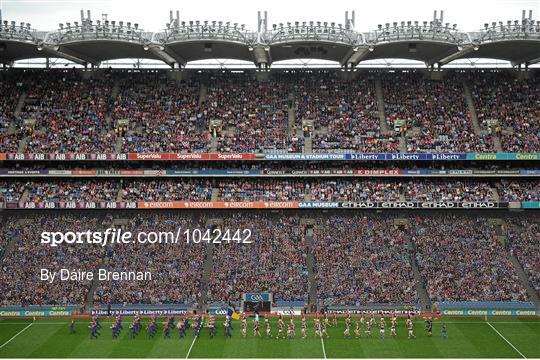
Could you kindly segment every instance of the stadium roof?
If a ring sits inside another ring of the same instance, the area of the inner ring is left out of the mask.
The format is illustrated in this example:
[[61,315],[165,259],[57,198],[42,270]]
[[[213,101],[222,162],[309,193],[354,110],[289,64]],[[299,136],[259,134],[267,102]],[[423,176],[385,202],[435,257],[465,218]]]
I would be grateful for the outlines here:
[[481,31],[467,33],[458,30],[456,24],[443,23],[442,11],[439,18],[436,13],[431,21],[397,22],[381,24],[376,31],[362,32],[354,31],[354,11],[350,18],[347,12],[345,25],[318,21],[273,24],[272,28],[268,29],[266,12],[262,18],[259,12],[259,29],[253,32],[242,25],[219,21],[181,21],[171,15],[164,31],[155,33],[142,31],[138,25],[129,22],[101,20],[92,21],[89,11],[86,18],[81,10],[80,22],[61,24],[58,30],[47,32],[40,32],[32,29],[29,24],[4,21],[0,24],[0,63],[11,64],[17,60],[33,58],[62,58],[84,65],[98,66],[102,61],[130,58],[160,60],[169,65],[185,66],[188,62],[209,59],[234,59],[253,62],[256,66],[269,66],[276,61],[296,59],[318,59],[334,61],[343,66],[353,67],[366,60],[398,58],[422,61],[428,66],[444,65],[456,59],[473,58],[488,58],[510,61],[513,66],[521,64],[529,65],[540,61],[540,21],[533,21],[531,11],[527,18],[524,11],[521,20],[486,24]]

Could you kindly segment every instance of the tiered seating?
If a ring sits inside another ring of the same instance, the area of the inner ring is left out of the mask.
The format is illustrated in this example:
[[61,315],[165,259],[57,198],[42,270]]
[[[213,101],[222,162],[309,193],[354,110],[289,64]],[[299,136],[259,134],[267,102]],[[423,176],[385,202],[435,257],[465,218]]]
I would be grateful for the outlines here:
[[317,132],[313,139],[313,148],[315,152],[342,150],[349,150],[359,152],[399,152],[397,139],[381,134],[379,123],[377,104],[375,98],[373,80],[362,78],[347,81],[339,79],[335,72],[317,72],[312,74],[304,74],[296,79],[297,83],[295,87],[297,107],[297,120],[314,120],[316,132],[325,131],[324,135]]
[[504,249],[490,228],[487,219],[450,215],[442,215],[431,217],[416,217],[411,228],[412,240],[416,247],[417,260],[423,277],[427,283],[426,288],[431,299],[435,301],[522,301],[527,300],[527,295]]
[[[106,120],[112,87],[112,83],[108,77],[103,78],[83,79],[75,72],[53,72],[36,73],[30,80],[26,102],[18,118],[19,126],[27,129],[32,134],[25,147],[24,152],[43,153],[113,153],[116,135]],[[30,120],[34,125],[28,124]]]
[[540,234],[540,230],[538,222],[533,218],[512,218],[507,221],[508,226],[507,239],[510,248],[514,255],[516,255],[524,270],[528,277],[530,283],[540,296],[540,242],[537,235]]
[[146,74],[135,74],[120,81],[119,93],[115,101],[114,108],[112,114],[115,121],[128,119],[130,131],[122,138],[122,152],[203,152],[208,150],[208,139],[207,124],[198,107],[199,83],[195,80],[188,80],[177,82],[159,73],[150,73]]
[[369,303],[378,303],[408,304],[416,302],[417,296],[415,289],[413,273],[406,254],[405,241],[405,233],[393,226],[393,217],[385,217],[358,215],[336,215],[323,218],[317,225],[314,232],[314,246],[315,268],[319,303],[343,305],[347,304],[362,305]]
[[479,121],[487,126],[489,120],[496,120],[503,130],[501,138],[503,150],[507,152],[540,152],[540,102],[539,98],[540,80],[517,80],[511,73],[497,72],[477,72],[469,75],[469,83],[471,84],[474,101]]
[[230,229],[233,233],[238,229],[250,229],[252,234],[249,245],[235,242],[218,244],[214,245],[214,253],[213,270],[210,277],[208,293],[208,300],[221,302],[238,301],[245,292],[269,292],[273,294],[274,301],[306,301],[308,293],[308,280],[306,262],[306,245],[299,222],[299,216],[275,216],[271,214],[241,213],[235,213],[226,215],[223,223],[222,230]]
[[388,73],[381,75],[385,99],[385,111],[388,123],[393,127],[396,120],[406,120],[406,128],[418,135],[410,135],[407,140],[407,152],[493,152],[493,141],[491,137],[486,135],[474,135],[471,117],[468,111],[464,95],[464,90],[460,75],[449,74],[445,80],[426,80],[421,73],[408,73]]

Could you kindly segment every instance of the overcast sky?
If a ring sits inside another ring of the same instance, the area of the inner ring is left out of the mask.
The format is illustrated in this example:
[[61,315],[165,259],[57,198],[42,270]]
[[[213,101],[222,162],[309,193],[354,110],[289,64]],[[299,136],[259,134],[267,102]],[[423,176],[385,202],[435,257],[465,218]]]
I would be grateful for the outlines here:
[[304,0],[276,0],[261,2],[250,1],[220,0],[171,1],[167,0],[138,1],[134,0],[95,0],[91,1],[69,0],[0,0],[3,19],[28,22],[37,30],[52,30],[58,28],[58,23],[79,21],[81,9],[91,10],[93,19],[100,19],[102,13],[108,14],[108,20],[121,20],[139,23],[141,28],[150,31],[162,30],[168,20],[170,10],[180,10],[180,21],[199,20],[218,20],[242,23],[256,31],[258,10],[267,10],[269,14],[269,24],[291,21],[305,21],[314,20],[343,23],[345,10],[356,10],[356,30],[363,31],[374,30],[379,23],[407,20],[432,20],[434,10],[444,10],[444,22],[456,23],[461,30],[471,31],[481,29],[485,22],[513,20],[521,18],[521,9],[533,10],[533,18],[539,20],[540,0],[404,0],[384,1],[340,0],[336,1]]

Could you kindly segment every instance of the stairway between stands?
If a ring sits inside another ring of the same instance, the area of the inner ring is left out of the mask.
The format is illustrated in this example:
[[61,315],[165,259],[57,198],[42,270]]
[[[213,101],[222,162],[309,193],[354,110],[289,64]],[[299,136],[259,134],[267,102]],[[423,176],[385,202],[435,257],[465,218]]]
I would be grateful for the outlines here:
[[306,260],[306,265],[308,273],[308,294],[309,298],[308,302],[310,307],[311,307],[317,304],[317,287],[314,269],[314,257],[312,253],[312,249],[314,245],[313,234],[313,226],[315,226],[315,219],[301,219],[301,227],[302,225],[306,235],[306,245],[307,249]]
[[[472,96],[472,93],[469,86],[466,81],[463,81],[464,93],[468,108],[471,118],[474,132],[478,137],[482,134],[487,134],[489,130],[482,129],[478,121],[477,113],[475,108],[474,103]],[[503,152],[501,141],[499,135],[494,131],[490,131],[491,136],[492,134],[494,147],[497,152]]]
[[[523,267],[515,255],[510,251],[508,253],[509,259],[513,265],[516,272],[520,280],[522,285],[526,290],[528,295],[538,309],[540,309],[540,298],[529,281],[528,277],[523,268]],[[505,249],[508,249],[507,242],[507,237],[506,230],[508,226],[507,222],[503,219],[496,219],[498,220],[495,226],[495,234],[497,238],[501,243]]]
[[[108,258],[107,256],[107,252],[104,252],[101,262],[97,265],[94,271],[94,276],[87,294],[85,304],[87,310],[91,310],[94,306],[95,296],[96,291],[100,283],[97,272],[99,268],[107,267],[107,262]],[[103,221],[103,228],[126,228],[128,224],[128,219],[115,219],[108,223]]]
[[[199,308],[205,310],[207,303],[207,299],[210,279],[213,269],[213,250],[214,248],[212,240],[211,242],[210,240],[206,246],[207,248],[206,257],[203,270],[200,287],[199,294]],[[209,219],[206,224],[207,228],[223,225],[223,219]]]
[[[418,298],[420,306],[423,311],[431,311],[431,301],[425,287],[426,282],[422,276],[416,260],[416,249],[414,244],[410,236],[406,234],[405,238],[408,251],[407,255],[412,268],[415,281],[415,285]],[[409,219],[401,218],[397,218],[395,221],[397,226],[401,225],[410,226],[410,222]]]
[[[19,241],[20,237],[17,233],[14,236],[10,238],[4,249],[4,250],[0,255],[0,264],[2,263],[5,256],[11,252],[14,248],[17,242]],[[28,219],[18,219],[15,224],[17,227],[21,228],[25,227],[26,223],[30,223],[32,221]]]

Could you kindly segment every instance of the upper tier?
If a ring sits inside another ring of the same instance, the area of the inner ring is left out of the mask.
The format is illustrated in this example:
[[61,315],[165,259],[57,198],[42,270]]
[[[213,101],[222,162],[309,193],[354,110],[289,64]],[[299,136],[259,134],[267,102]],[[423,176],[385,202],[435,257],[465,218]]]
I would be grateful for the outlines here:
[[512,72],[485,71],[445,72],[443,76],[421,71],[378,71],[356,72],[326,71],[285,71],[268,73],[196,72],[143,72],[58,70],[54,71],[9,71],[1,74],[0,87],[4,95],[0,101],[0,155],[7,153],[46,154],[106,154],[149,153],[214,154],[301,153],[306,155],[326,153],[372,153],[387,154],[410,153],[540,153],[540,78],[531,73],[528,79],[517,79]]

